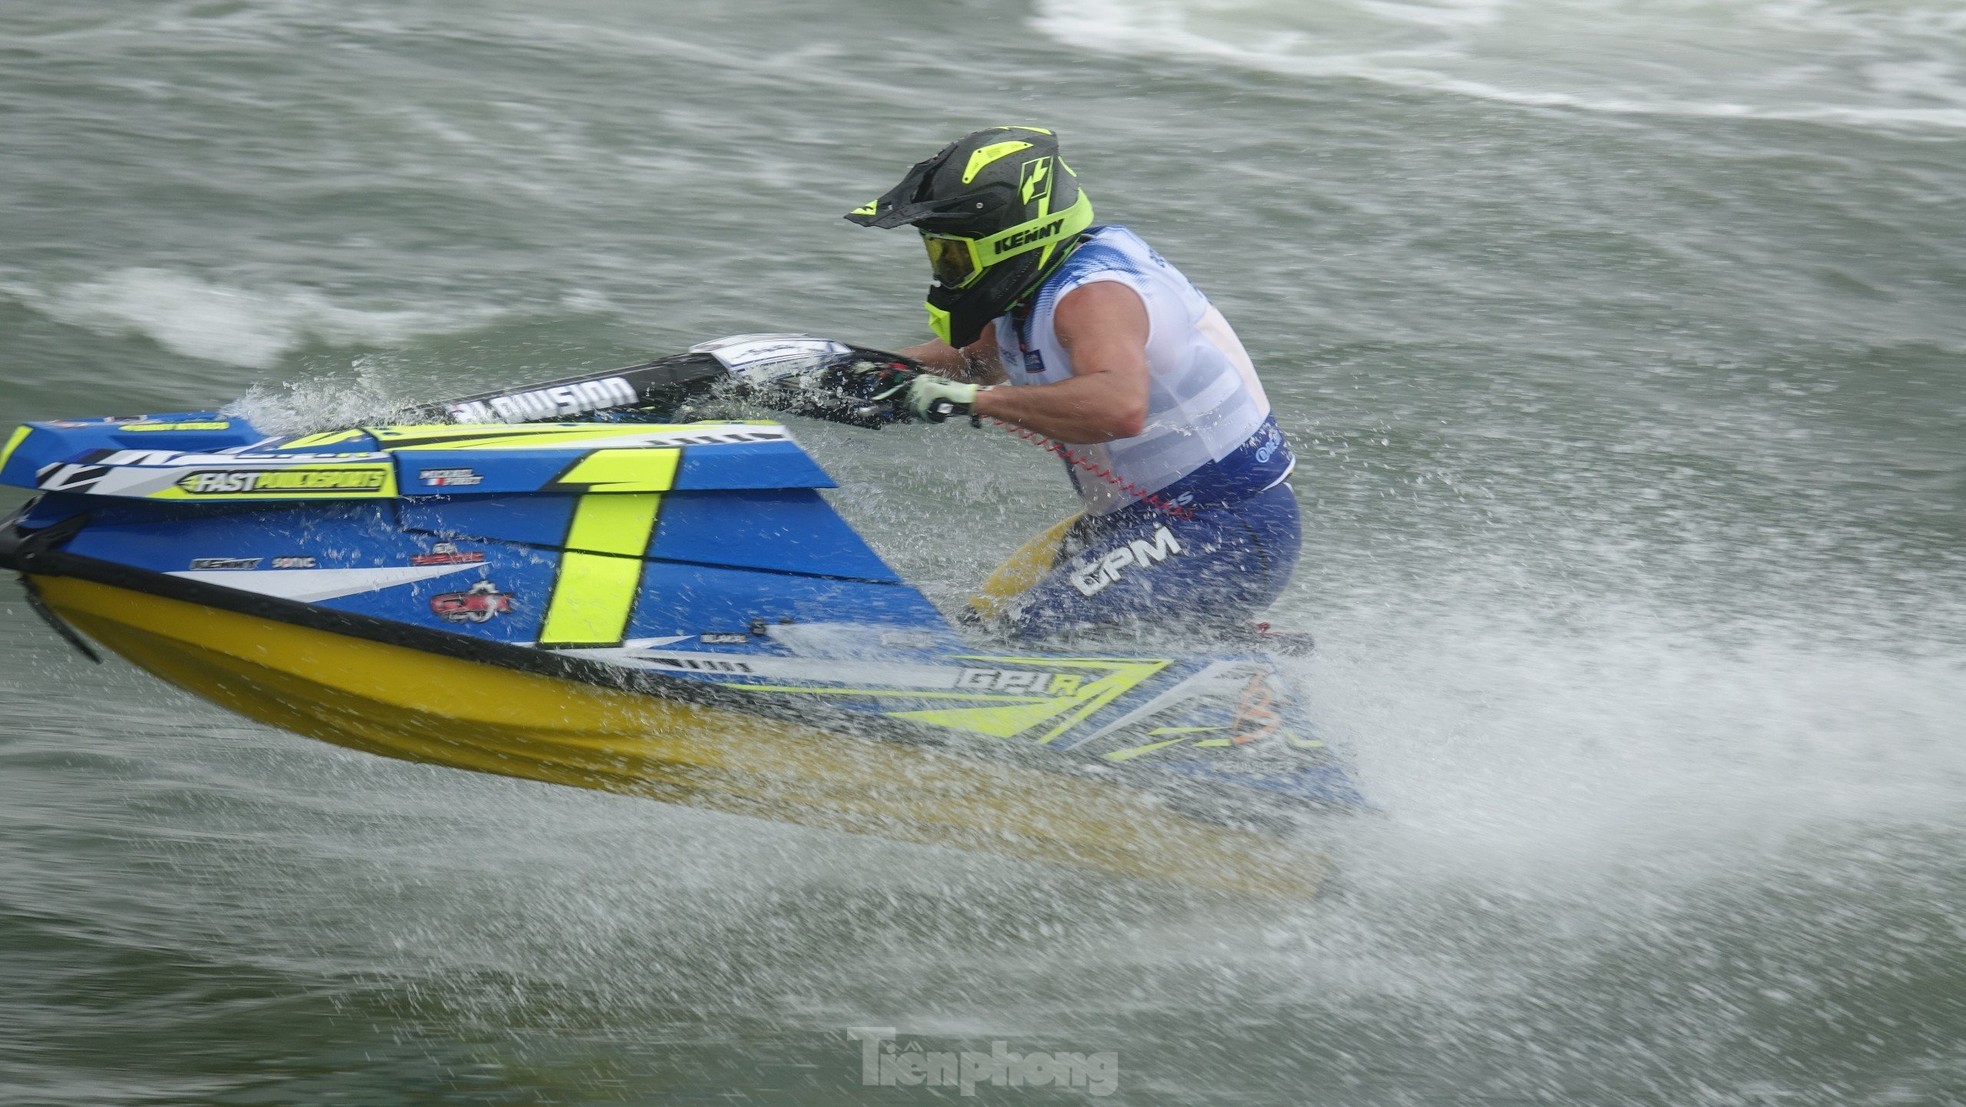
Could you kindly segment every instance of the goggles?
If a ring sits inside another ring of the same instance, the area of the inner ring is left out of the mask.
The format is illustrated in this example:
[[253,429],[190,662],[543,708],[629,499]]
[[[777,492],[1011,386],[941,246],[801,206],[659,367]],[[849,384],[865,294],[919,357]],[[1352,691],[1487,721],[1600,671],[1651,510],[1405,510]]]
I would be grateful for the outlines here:
[[966,288],[978,281],[986,268],[1013,256],[1066,243],[1087,229],[1093,223],[1092,203],[1083,191],[1075,202],[1063,211],[1045,214],[979,239],[946,232],[922,231],[934,278],[941,287],[952,290]]
[[922,236],[929,258],[932,274],[937,284],[947,289],[958,289],[966,287],[979,279],[984,268],[979,259],[976,240],[956,235],[923,231]]

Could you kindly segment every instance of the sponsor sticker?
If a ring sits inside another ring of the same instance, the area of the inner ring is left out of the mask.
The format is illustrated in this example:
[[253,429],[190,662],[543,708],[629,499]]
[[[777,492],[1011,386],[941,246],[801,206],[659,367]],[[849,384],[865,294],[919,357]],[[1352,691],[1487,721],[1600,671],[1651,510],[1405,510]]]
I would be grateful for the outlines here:
[[706,632],[699,635],[699,641],[707,645],[747,645],[750,640],[750,634],[742,632]]
[[313,569],[318,567],[317,558],[310,556],[283,556],[273,558],[269,566],[274,569]]
[[426,486],[441,487],[474,486],[483,482],[482,474],[470,468],[434,468],[432,469],[420,469],[418,474],[420,482]]
[[385,467],[336,467],[332,468],[299,468],[264,470],[208,470],[191,472],[178,479],[176,486],[185,494],[193,496],[330,494],[345,492],[374,492],[386,489],[391,471]]
[[1069,674],[1056,674],[1044,671],[964,668],[956,681],[955,688],[962,690],[1014,694],[1049,695],[1070,695],[1076,693],[1082,680],[1080,676]]
[[485,561],[485,554],[480,551],[462,551],[454,542],[437,542],[430,552],[413,555],[410,559],[410,565],[417,567],[458,564],[477,564]]
[[502,395],[487,399],[446,405],[455,422],[466,424],[532,422],[635,404],[640,398],[634,386],[622,376],[603,378]]
[[1038,226],[1005,234],[991,241],[991,248],[994,256],[999,258],[1015,252],[1021,247],[1043,241],[1059,233],[1064,222],[1062,217]]
[[490,621],[494,616],[511,613],[513,596],[500,590],[493,582],[484,579],[465,591],[445,593],[432,597],[430,604],[432,613],[450,622],[481,624]]
[[1082,595],[1091,597],[1112,584],[1129,568],[1149,568],[1184,552],[1170,529],[1163,525],[1154,530],[1152,542],[1136,539],[1105,554],[1092,562],[1078,566],[1070,578],[1075,589]]
[[221,431],[230,429],[231,425],[230,421],[195,421],[193,422],[139,422],[123,424],[119,429],[125,431]]
[[708,352],[728,369],[756,380],[761,366],[783,366],[790,371],[824,358],[848,352],[849,347],[837,341],[790,334],[753,334],[733,336],[692,346],[691,352]]
[[190,563],[191,570],[252,570],[257,568],[264,559],[259,557],[205,557],[193,559]]
[[746,662],[701,655],[661,654],[643,654],[632,659],[654,668],[695,672],[742,674],[748,675],[754,672],[753,666]]
[[1259,672],[1252,676],[1240,695],[1231,724],[1230,743],[1240,746],[1271,737],[1280,730],[1283,720],[1277,706],[1276,698],[1264,674]]

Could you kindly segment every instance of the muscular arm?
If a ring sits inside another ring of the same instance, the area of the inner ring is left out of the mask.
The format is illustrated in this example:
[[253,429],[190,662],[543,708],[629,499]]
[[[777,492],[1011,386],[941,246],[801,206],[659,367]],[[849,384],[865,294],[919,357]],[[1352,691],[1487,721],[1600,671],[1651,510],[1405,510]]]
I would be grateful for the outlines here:
[[1149,375],[1146,348],[1150,332],[1148,313],[1138,294],[1123,284],[1107,281],[1084,285],[1063,297],[1054,308],[1053,326],[1060,343],[1069,352],[1074,376],[1052,384],[998,388],[979,393],[974,404],[975,413],[1015,423],[1062,442],[1086,444],[1133,437],[1143,432],[1149,405]]
[[999,361],[994,327],[985,327],[978,340],[958,350],[937,338],[896,351],[901,355],[918,361],[939,374],[955,380],[981,384],[996,384],[1006,380]]

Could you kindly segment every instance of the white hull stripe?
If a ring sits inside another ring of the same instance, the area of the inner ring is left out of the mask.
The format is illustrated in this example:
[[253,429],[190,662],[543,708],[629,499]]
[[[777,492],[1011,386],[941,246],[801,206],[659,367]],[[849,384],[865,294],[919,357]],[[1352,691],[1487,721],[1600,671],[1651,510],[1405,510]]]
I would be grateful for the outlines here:
[[200,570],[171,572],[170,576],[236,590],[303,602],[314,602],[383,589],[481,567],[478,563],[439,566],[294,570]]

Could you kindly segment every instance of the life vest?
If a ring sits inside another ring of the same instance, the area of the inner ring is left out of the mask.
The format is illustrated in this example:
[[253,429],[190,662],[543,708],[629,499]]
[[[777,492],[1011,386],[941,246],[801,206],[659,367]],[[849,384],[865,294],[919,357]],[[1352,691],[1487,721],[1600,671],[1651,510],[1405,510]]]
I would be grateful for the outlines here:
[[1069,353],[1060,345],[1052,323],[1055,306],[1070,291],[1102,280],[1123,283],[1139,295],[1148,313],[1149,409],[1141,435],[1097,444],[1066,444],[1068,470],[1088,511],[1102,515],[1147,497],[1182,505],[1236,502],[1282,482],[1294,465],[1293,455],[1271,416],[1270,405],[1249,357],[1225,318],[1190,281],[1126,227],[1113,225],[1093,228],[1023,309],[995,320],[998,351],[1011,384],[1055,383],[1073,376]]

